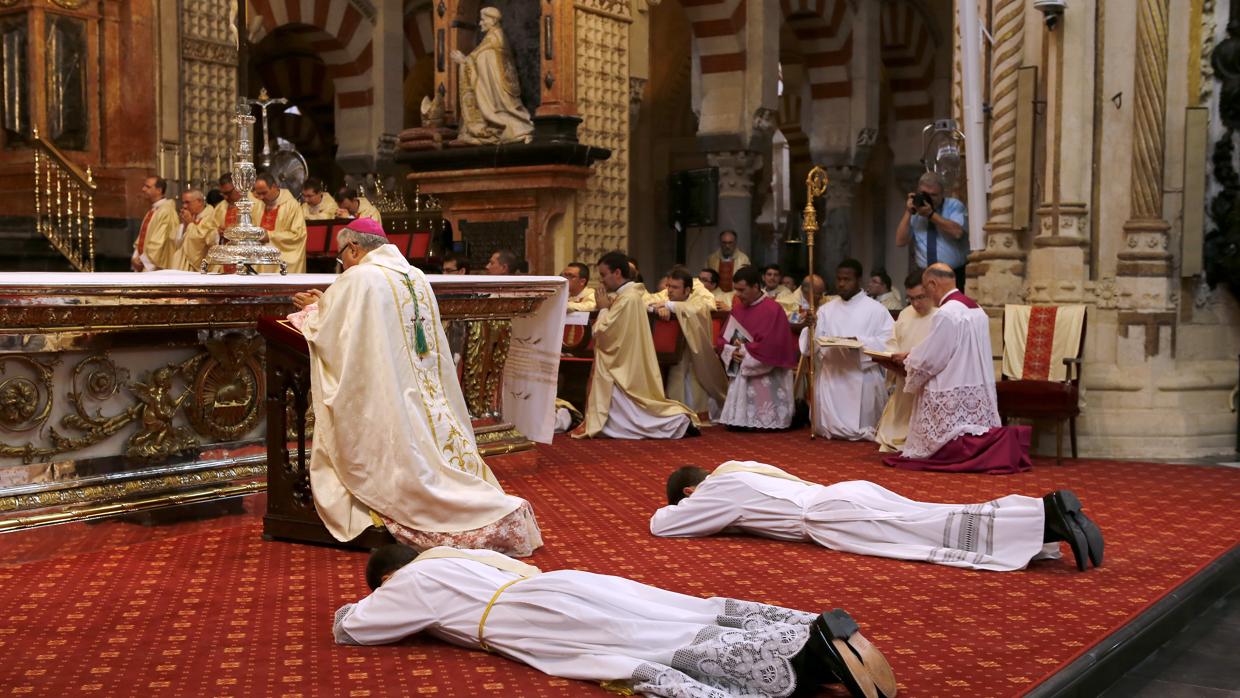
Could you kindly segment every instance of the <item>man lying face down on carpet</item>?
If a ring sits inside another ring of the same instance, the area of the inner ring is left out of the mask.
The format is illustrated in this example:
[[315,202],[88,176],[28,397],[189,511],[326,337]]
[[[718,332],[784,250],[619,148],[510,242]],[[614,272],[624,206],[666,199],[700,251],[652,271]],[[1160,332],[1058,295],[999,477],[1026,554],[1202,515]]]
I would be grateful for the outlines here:
[[673,471],[667,482],[668,505],[655,512],[650,523],[651,533],[663,537],[695,537],[712,535],[728,528],[779,540],[810,541],[840,551],[983,570],[1006,571],[1022,569],[1032,560],[1058,556],[1059,540],[1070,543],[1079,571],[1102,564],[1104,546],[1101,531],[1082,511],[1078,498],[1069,490],[1057,490],[1040,499],[1013,494],[986,503],[966,505],[915,502],[868,481],[848,481],[825,486],[801,480],[773,466],[751,461],[728,461],[711,472],[691,465]]
[[840,608],[820,615],[753,602],[722,598],[703,599],[664,590],[623,578],[573,570],[546,572],[493,551],[435,547],[419,555],[404,545],[391,545],[375,550],[367,564],[366,576],[373,593],[336,611],[333,632],[338,645],[369,645],[389,643],[423,631],[452,644],[494,652],[557,677],[605,682],[609,687],[652,696],[787,695],[813,692],[820,684],[843,683],[854,696],[893,698],[898,690],[894,674],[882,654],[862,636],[852,618]]

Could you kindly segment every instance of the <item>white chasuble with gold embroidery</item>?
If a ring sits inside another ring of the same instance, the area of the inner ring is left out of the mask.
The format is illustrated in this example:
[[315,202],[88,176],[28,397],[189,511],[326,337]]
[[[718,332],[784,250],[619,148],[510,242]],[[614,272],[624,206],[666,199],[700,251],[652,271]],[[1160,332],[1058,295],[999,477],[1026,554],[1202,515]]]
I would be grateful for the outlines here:
[[406,527],[427,532],[461,532],[493,524],[526,503],[523,499],[505,494],[479,453],[431,286],[422,273],[408,263],[394,245],[386,245],[367,254],[360,263],[341,274],[319,300],[317,312],[309,314],[302,329],[310,347],[313,402],[316,424],[310,468],[311,482],[316,508],[327,527],[338,540],[351,540],[372,524],[371,511]]

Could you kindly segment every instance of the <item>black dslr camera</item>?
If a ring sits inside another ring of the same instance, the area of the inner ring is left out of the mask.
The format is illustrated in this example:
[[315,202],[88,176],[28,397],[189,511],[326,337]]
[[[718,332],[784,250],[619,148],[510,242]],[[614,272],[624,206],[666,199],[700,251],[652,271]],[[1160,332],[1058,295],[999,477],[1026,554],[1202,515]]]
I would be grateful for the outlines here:
[[916,192],[913,197],[913,203],[916,208],[920,208],[925,206],[929,206],[933,208],[933,202],[930,196],[924,192]]

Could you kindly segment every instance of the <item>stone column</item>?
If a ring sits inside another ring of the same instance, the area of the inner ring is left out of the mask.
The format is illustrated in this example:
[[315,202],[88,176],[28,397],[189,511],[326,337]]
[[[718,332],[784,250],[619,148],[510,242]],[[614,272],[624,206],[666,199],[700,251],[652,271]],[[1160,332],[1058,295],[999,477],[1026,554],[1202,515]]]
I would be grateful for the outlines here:
[[[763,158],[759,154],[749,151],[724,151],[707,154],[707,160],[711,166],[719,168],[719,187],[717,231],[732,230],[737,233],[737,248],[749,254],[752,248],[752,231],[754,215],[753,199],[755,174],[762,170]],[[717,236],[711,235],[703,258],[717,247]],[[695,259],[692,249],[689,254],[689,259]]]
[[1089,277],[1090,220],[1088,203],[1092,192],[1093,130],[1084,126],[1092,123],[1094,106],[1093,65],[1095,51],[1092,0],[1069,7],[1059,30],[1045,32],[1047,62],[1047,104],[1045,199],[1036,210],[1037,230],[1029,256],[1027,280],[1027,300],[1036,303],[1064,303],[1083,302],[1086,298],[1086,283]]
[[996,0],[992,17],[994,41],[990,85],[991,103],[990,156],[992,168],[992,184],[987,222],[984,226],[986,249],[970,254],[968,271],[970,291],[982,305],[999,306],[1021,300],[1025,255],[1020,238],[1021,229],[1013,225],[1017,150],[1017,83],[1023,55],[1025,0]]
[[1133,148],[1130,217],[1123,227],[1125,239],[1124,248],[1118,255],[1117,280],[1122,290],[1130,292],[1138,309],[1166,310],[1169,303],[1171,256],[1168,250],[1169,223],[1162,217],[1166,93],[1168,50],[1168,26],[1169,0],[1140,0],[1137,19],[1137,40],[1135,62]]
[[853,228],[853,206],[861,170],[850,166],[827,166],[828,184],[820,230],[815,241],[815,270],[833,285],[835,269],[841,261],[851,255],[851,240]]

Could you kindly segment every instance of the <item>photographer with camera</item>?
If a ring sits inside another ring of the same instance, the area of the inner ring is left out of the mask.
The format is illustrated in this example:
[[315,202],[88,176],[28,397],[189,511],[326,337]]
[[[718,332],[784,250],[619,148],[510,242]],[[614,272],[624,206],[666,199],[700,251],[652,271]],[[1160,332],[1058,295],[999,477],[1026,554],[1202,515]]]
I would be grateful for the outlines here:
[[969,250],[967,240],[966,207],[960,200],[943,195],[945,181],[937,172],[926,172],[918,179],[918,192],[908,193],[905,212],[896,230],[896,246],[907,247],[911,237],[914,243],[915,267],[925,268],[934,263],[946,263],[956,272],[957,288],[963,288],[965,280],[965,267]]

